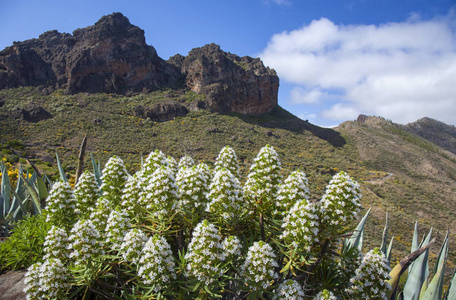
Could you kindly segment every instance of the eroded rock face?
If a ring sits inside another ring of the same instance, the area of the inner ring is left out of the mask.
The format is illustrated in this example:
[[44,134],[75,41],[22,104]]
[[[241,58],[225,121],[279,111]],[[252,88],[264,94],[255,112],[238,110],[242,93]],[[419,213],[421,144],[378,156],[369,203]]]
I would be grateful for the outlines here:
[[205,94],[210,110],[218,112],[238,112],[244,114],[260,114],[270,112],[273,108],[277,106],[277,98],[279,83],[279,79],[275,71],[264,66],[259,58],[253,58],[246,56],[242,57],[222,51],[218,45],[210,44],[203,47],[194,49],[185,57],[178,55],[170,58],[169,62],[179,68],[186,76],[186,85],[195,92]]
[[39,38],[16,43],[0,52],[0,89],[28,85],[52,85],[58,88],[65,88],[68,93],[87,92],[96,93],[100,92],[128,94],[135,92],[147,92],[175,84],[178,71],[159,57],[153,47],[146,44],[143,30],[131,24],[128,19],[118,12],[114,14],[102,17],[95,25],[75,30],[72,35],[55,31],[51,31],[41,34]]

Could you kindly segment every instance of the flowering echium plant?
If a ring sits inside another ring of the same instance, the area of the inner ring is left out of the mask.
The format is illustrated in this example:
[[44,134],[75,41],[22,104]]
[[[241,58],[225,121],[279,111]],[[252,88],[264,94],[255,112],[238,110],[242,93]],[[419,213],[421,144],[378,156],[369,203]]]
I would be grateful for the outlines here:
[[359,184],[351,179],[345,172],[340,172],[332,178],[321,201],[320,209],[323,223],[326,227],[336,231],[341,228],[347,227],[356,217],[361,208],[361,202],[360,204],[361,194]]
[[244,187],[244,195],[252,202],[254,206],[262,212],[273,209],[270,205],[276,198],[280,182],[281,184],[281,164],[277,153],[272,146],[267,145],[262,148],[254,160]]
[[166,160],[167,166],[171,169],[173,173],[177,173],[178,169],[178,163],[173,157],[169,156],[168,156]]
[[222,217],[226,221],[232,220],[239,217],[246,209],[244,200],[243,199],[242,188],[238,179],[227,169],[221,169],[216,172],[209,187],[209,192],[206,197],[210,201],[207,205],[206,211]]
[[131,227],[130,220],[127,213],[116,210],[112,210],[107,221],[106,231],[106,244],[112,247],[112,249],[119,250],[123,241],[125,236]]
[[45,211],[46,215],[46,220],[49,224],[64,228],[68,230],[76,220],[77,216],[79,212],[76,208],[76,204],[77,200],[70,186],[67,182],[59,181],[53,185],[49,195],[46,200],[47,206]]
[[201,163],[196,166],[205,176],[208,184],[212,181],[213,173],[210,167],[210,166],[205,163]]
[[175,183],[175,178],[171,169],[166,166],[161,166],[152,173],[146,180],[147,185],[140,197],[139,203],[142,206],[154,216],[164,216],[170,213],[175,207],[178,196],[178,188]]
[[65,262],[69,255],[69,241],[68,236],[66,232],[63,228],[55,227],[57,226],[52,226],[47,235],[44,244],[44,250],[45,254],[43,258],[45,259],[54,258],[63,259]]
[[220,151],[220,152],[216,160],[215,165],[215,172],[224,168],[230,171],[234,176],[238,177],[239,175],[239,166],[237,157],[235,151],[231,147],[227,146]]
[[24,279],[25,286],[24,291],[27,295],[27,300],[56,299],[66,299],[66,293],[71,286],[70,282],[70,273],[68,269],[60,259],[56,258],[50,258],[41,263],[36,263],[29,267]]
[[194,165],[194,160],[190,156],[186,155],[179,160],[178,167],[178,169],[180,169],[184,167],[190,168],[191,167]]
[[275,209],[274,214],[280,217],[284,217],[289,210],[298,202],[304,200],[308,200],[310,193],[308,187],[308,181],[304,172],[298,170],[291,173],[280,187],[277,196],[276,201],[276,205]]
[[242,245],[238,237],[236,236],[228,236],[223,240],[222,245],[224,253],[225,259],[227,261],[237,262],[239,259],[241,255]]
[[274,253],[272,248],[269,244],[262,241],[254,243],[248,250],[247,256],[241,270],[241,274],[248,288],[252,291],[261,291],[267,289],[274,281],[279,276],[275,270],[278,266],[276,254]]
[[[327,290],[324,290],[320,292],[314,297],[314,300],[338,300],[338,299],[332,292]],[[371,299],[369,298],[364,298],[367,299]]]
[[114,207],[120,204],[123,188],[124,190],[125,183],[128,178],[128,173],[125,167],[123,160],[113,155],[108,161],[103,169],[101,178],[103,182],[101,186],[102,194],[103,198],[107,200],[109,206]]
[[156,170],[162,166],[169,166],[169,161],[165,155],[164,153],[159,150],[155,150],[149,154],[144,163],[141,170],[142,175],[146,177],[150,175],[156,171]]
[[137,228],[133,228],[126,234],[120,248],[120,252],[124,260],[125,261],[130,262],[134,264],[138,263],[142,255],[142,250],[144,246],[147,241],[147,237],[142,230]]
[[391,269],[388,264],[386,257],[379,248],[375,248],[367,253],[364,257],[360,265],[356,271],[356,275],[350,281],[352,286],[346,290],[351,296],[360,299],[387,300],[387,292],[392,288],[386,281],[390,279],[389,273]]
[[195,278],[205,285],[209,285],[215,281],[221,276],[223,275],[223,270],[220,265],[224,258],[223,247],[221,243],[221,237],[218,230],[215,225],[211,224],[206,220],[204,220],[196,226],[192,234],[192,239],[188,246],[188,251],[184,258],[188,261],[185,276]]
[[[363,298],[363,293],[372,299],[386,287],[385,276],[367,277],[360,274],[369,274],[366,260],[361,264],[356,253],[334,255],[342,234],[346,233],[359,208],[359,185],[344,173],[338,174],[332,180],[321,202],[308,202],[307,184],[304,173],[298,171],[289,176],[284,184],[280,185],[280,162],[272,147],[266,146],[258,155],[244,188],[250,195],[244,198],[242,185],[236,177],[224,167],[213,173],[205,163],[186,169],[175,183],[174,177],[178,170],[169,168],[170,162],[160,151],[152,152],[141,170],[126,179],[128,175],[123,167],[112,167],[121,165],[117,159],[110,160],[105,168],[102,194],[97,200],[89,218],[73,215],[79,222],[52,227],[47,236],[45,246],[45,260],[29,269],[27,293],[30,299],[44,299],[57,294],[45,287],[47,280],[72,277],[73,289],[67,293],[68,285],[53,283],[52,287],[59,288],[57,299],[63,299],[82,290],[88,294],[106,287],[99,282],[107,283],[105,293],[121,298],[133,295],[141,297],[197,298],[213,298],[218,295],[228,299],[248,298],[302,299],[301,287],[306,281],[306,298],[314,298],[322,285],[312,278],[313,274],[330,274],[333,270],[341,281],[324,287],[332,292],[322,291],[315,299],[330,299],[350,293],[352,299]],[[182,213],[170,214],[175,208],[196,206],[205,201],[207,206],[195,220],[196,227],[181,221]],[[75,213],[75,209],[60,210],[60,205],[54,210],[45,209],[50,221],[59,219],[59,214]],[[280,202],[288,212],[277,211],[285,218],[269,218],[276,207],[277,198],[271,195],[284,195]],[[213,177],[209,192],[204,199],[204,178]],[[61,193],[71,194],[71,189],[62,185],[57,192],[51,192],[50,199]],[[251,199],[256,206],[253,211],[260,212],[260,219],[245,205]],[[82,200],[92,189],[79,188]],[[126,180],[125,185],[112,183],[119,178]],[[49,273],[48,279],[41,279],[43,270]],[[258,228],[263,229],[265,234],[258,235]],[[113,191],[120,191],[120,198],[116,197]],[[331,266],[331,271],[325,273],[327,266]],[[131,229],[128,224],[127,214],[130,218]],[[66,257],[65,251],[70,251],[70,256]],[[69,236],[66,242],[65,233]],[[228,223],[223,217],[230,219]]]
[[98,230],[96,229],[91,220],[80,220],[73,226],[69,240],[70,243],[69,247],[72,251],[69,258],[73,260],[75,265],[86,265],[88,261],[91,261],[96,258],[104,254],[102,238]]
[[178,206],[179,210],[185,214],[186,218],[199,219],[206,206],[207,202],[206,196],[208,192],[208,181],[206,176],[202,169],[196,166],[179,169],[176,179],[176,184],[179,188],[179,199]]
[[158,235],[153,235],[146,243],[142,251],[142,255],[138,263],[139,268],[138,271],[138,275],[143,283],[152,286],[153,290],[157,292],[164,289],[172,283],[172,279],[176,279],[176,274],[174,269],[175,265],[173,254],[171,250],[171,247],[165,239]]
[[283,282],[282,282],[274,292],[273,298],[271,299],[276,300],[304,300],[304,296],[305,296],[304,292],[301,286],[297,281],[293,280],[287,280]]
[[94,174],[89,171],[85,171],[81,176],[78,181],[76,185],[75,184],[74,194],[77,200],[77,209],[80,211],[81,217],[87,218],[94,209],[97,200],[99,196],[99,191],[97,183]]
[[290,250],[296,250],[310,252],[312,244],[319,241],[318,235],[319,231],[318,226],[318,206],[314,203],[309,203],[304,199],[295,204],[283,220],[282,227],[282,233],[279,239],[283,239]]
[[140,176],[138,172],[132,176],[129,176],[125,184],[123,192],[121,199],[121,204],[122,210],[128,214],[131,219],[136,215],[135,210],[137,205],[139,205],[140,197],[143,190],[143,186],[145,186],[144,177]]

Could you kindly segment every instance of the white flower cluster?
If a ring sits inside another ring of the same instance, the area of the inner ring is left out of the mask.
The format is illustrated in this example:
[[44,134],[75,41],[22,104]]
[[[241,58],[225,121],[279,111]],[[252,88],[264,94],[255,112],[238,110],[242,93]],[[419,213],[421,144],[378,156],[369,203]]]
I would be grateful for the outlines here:
[[120,204],[122,193],[125,183],[128,178],[128,173],[125,167],[123,160],[117,157],[118,156],[114,156],[109,159],[104,168],[102,172],[102,182],[101,188],[103,197],[109,201],[111,207],[114,207]]
[[279,237],[284,240],[287,245],[295,249],[301,249],[310,252],[312,243],[318,242],[318,235],[319,231],[318,226],[318,209],[316,204],[309,202],[308,204],[305,199],[296,203],[284,219],[282,225],[283,232]]
[[92,223],[98,231],[99,231],[100,235],[104,235],[108,218],[113,208],[109,200],[104,197],[100,197],[97,201],[95,206],[97,207],[93,210],[88,219],[92,221]]
[[66,232],[63,228],[55,227],[57,226],[52,226],[50,230],[49,230],[45,239],[44,246],[44,253],[45,251],[44,259],[57,258],[67,260],[65,259],[69,256],[69,252],[68,248],[69,244],[68,236]]
[[274,290],[273,300],[304,300],[304,296],[305,296],[304,292],[302,288],[298,282],[294,280],[287,280],[280,284],[276,290]]
[[349,282],[353,285],[346,291],[353,296],[362,299],[387,300],[387,292],[392,288],[386,281],[390,279],[389,273],[390,269],[385,256],[377,247],[365,255],[360,265],[356,271],[356,275]]
[[142,251],[142,255],[138,263],[139,268],[138,271],[138,275],[144,284],[153,285],[153,290],[157,292],[163,289],[170,284],[171,280],[176,278],[175,269],[174,271],[175,264],[171,248],[167,241],[162,237],[154,234],[146,243]]
[[135,209],[136,205],[138,205],[140,200],[140,196],[142,192],[142,186],[146,184],[144,184],[144,177],[138,176],[139,172],[138,172],[133,176],[129,176],[126,182],[121,199],[121,204],[122,210],[126,212],[131,218],[135,216]]
[[176,180],[176,184],[179,188],[179,202],[178,207],[183,211],[187,211],[191,212],[195,210],[202,210],[205,206],[207,202],[206,196],[208,192],[207,178],[204,173],[202,169],[196,166],[192,166],[194,167],[189,167],[180,169],[177,175]]
[[106,235],[106,244],[110,245],[112,249],[119,249],[123,241],[125,236],[131,227],[130,220],[127,213],[118,211],[116,210],[112,210],[107,221],[106,230],[105,229]]
[[126,234],[123,243],[121,244],[120,251],[125,261],[132,262],[133,264],[137,264],[142,254],[142,250],[144,246],[148,239],[146,235],[139,229],[133,228]]
[[170,156],[168,156],[166,160],[167,166],[171,169],[174,174],[177,173],[178,169],[178,164],[175,158],[174,158]]
[[270,202],[275,199],[278,191],[278,188],[281,182],[281,177],[280,173],[281,169],[281,164],[277,153],[272,146],[267,145],[262,148],[256,157],[250,169],[247,180],[244,187],[244,193],[247,198],[254,199],[261,199],[261,209],[268,206]]
[[239,175],[239,166],[237,157],[235,151],[231,147],[227,146],[220,151],[220,152],[216,160],[215,165],[215,172],[224,168],[230,171],[234,176],[238,177]]
[[290,210],[298,201],[307,200],[309,199],[308,181],[304,172],[298,170],[291,173],[280,187],[277,196],[275,203],[276,207],[274,214],[283,217],[287,214]]
[[234,262],[238,261],[241,255],[242,245],[238,237],[236,236],[228,236],[223,240],[222,245],[225,255],[225,260]]
[[186,276],[189,277],[194,277],[198,280],[206,285],[210,284],[217,280],[219,277],[223,275],[223,270],[219,265],[224,259],[223,247],[221,243],[221,236],[220,236],[217,228],[206,220],[204,220],[196,226],[192,234],[192,238],[189,244],[187,253],[184,258],[188,261]]
[[208,164],[203,163],[201,163],[197,165],[197,168],[204,174],[206,178],[208,183],[210,183],[212,180],[213,174],[211,169]]
[[99,231],[96,229],[91,220],[79,220],[73,227],[69,239],[70,243],[69,247],[72,251],[70,255],[70,258],[74,259],[76,265],[85,265],[89,259],[91,260],[99,256],[104,254],[103,247],[103,243],[100,236]]
[[140,204],[153,214],[155,216],[163,216],[169,214],[173,210],[178,197],[178,188],[175,183],[174,175],[171,169],[166,166],[161,166],[153,172],[153,174],[146,179],[147,185],[140,197]]
[[88,217],[93,210],[95,206],[97,200],[99,196],[99,191],[97,183],[94,174],[86,170],[81,176],[78,181],[76,185],[75,184],[74,194],[77,200],[77,208],[83,216]]
[[207,205],[206,211],[219,215],[225,220],[231,220],[240,215],[245,209],[245,204],[243,197],[242,188],[238,179],[227,169],[221,169],[216,172],[209,187],[209,192],[206,197],[210,201]]
[[145,177],[152,174],[153,173],[159,168],[163,166],[168,166],[169,162],[164,153],[157,149],[149,154],[145,161],[144,166],[143,164],[141,172],[144,177]]
[[273,270],[279,266],[276,260],[276,256],[273,251],[271,246],[263,241],[259,241],[254,243],[248,250],[247,257],[242,267],[241,274],[245,282],[251,290],[256,291],[268,288],[278,276],[277,272]]
[[320,211],[324,222],[331,228],[331,227],[337,230],[350,224],[356,217],[361,208],[360,200],[361,198],[361,191],[358,183],[350,178],[345,172],[340,172],[334,176],[327,187],[325,194],[321,200]]
[[54,299],[65,299],[65,295],[71,286],[69,283],[70,276],[68,270],[64,265],[60,259],[56,258],[46,259],[43,263],[37,263],[30,266],[25,276],[25,281],[24,279],[25,286],[24,291],[27,295],[27,300]]
[[47,205],[46,210],[47,215],[46,217],[46,221],[51,224],[60,227],[66,228],[70,226],[71,227],[75,220],[77,216],[78,212],[76,209],[76,203],[77,201],[70,186],[67,182],[59,181],[53,185],[49,195],[46,201]]
[[[317,294],[313,299],[314,300],[338,300],[337,298],[332,292],[325,289]],[[370,298],[365,298],[368,299]]]
[[194,161],[190,156],[186,155],[179,160],[178,167],[178,169],[185,168],[183,167],[189,168],[193,166],[195,162]]

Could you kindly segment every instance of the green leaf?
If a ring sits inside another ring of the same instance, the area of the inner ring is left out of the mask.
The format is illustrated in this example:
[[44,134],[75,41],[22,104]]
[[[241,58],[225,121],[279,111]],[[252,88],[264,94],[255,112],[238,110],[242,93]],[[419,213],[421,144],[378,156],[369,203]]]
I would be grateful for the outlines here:
[[380,249],[386,257],[387,255],[387,248],[388,230],[388,211],[386,214],[386,218],[385,225],[382,237],[382,241]]
[[101,166],[99,162],[97,163],[94,158],[92,153],[90,154],[93,167],[94,175],[96,179],[97,183],[99,187],[102,185],[101,175]]
[[364,227],[369,214],[371,210],[371,208],[369,208],[364,217],[363,217],[354,231],[353,234],[348,241],[346,240],[344,244],[345,244],[347,248],[356,247],[359,251],[360,252],[362,251],[364,232]]
[[387,251],[386,256],[387,259],[389,264],[390,264],[391,260],[392,247],[394,238],[394,236],[392,236],[392,237],[389,244]]
[[436,261],[436,271],[434,276],[425,292],[422,299],[425,300],[439,300],[442,298],[445,267],[448,251],[449,231],[447,231],[447,234]]
[[65,173],[61,164],[59,158],[58,154],[56,152],[56,159],[59,171],[60,177],[64,182],[67,182],[67,179]]
[[10,209],[11,197],[11,191],[9,178],[8,173],[5,166],[4,168],[4,165],[1,171],[2,172],[1,189],[1,193],[0,208],[1,212],[0,213],[0,217],[5,218],[6,218],[7,215]]
[[445,300],[456,300],[456,268],[453,274],[453,276],[451,280],[450,285],[448,290],[447,295]]
[[[418,300],[420,296],[420,291],[423,284],[426,279],[429,275],[428,264],[428,260],[429,252],[428,250],[424,253],[415,260],[409,269],[409,274],[405,285],[403,291],[404,299],[409,300]],[[426,239],[421,243],[420,247],[426,246],[430,241],[431,239],[432,227]],[[412,243],[412,247],[414,246]],[[417,227],[414,228],[417,229]],[[415,242],[415,236],[414,239]]]

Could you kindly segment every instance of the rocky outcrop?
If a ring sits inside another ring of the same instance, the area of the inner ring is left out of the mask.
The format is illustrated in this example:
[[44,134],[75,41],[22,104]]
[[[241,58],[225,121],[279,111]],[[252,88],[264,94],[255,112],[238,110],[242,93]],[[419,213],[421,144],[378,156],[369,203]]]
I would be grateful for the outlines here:
[[16,109],[13,113],[16,119],[21,119],[26,121],[35,123],[44,120],[51,118],[52,118],[52,115],[42,107],[39,105],[35,103],[31,103],[22,108],[21,110],[20,108]]
[[246,56],[242,57],[222,51],[218,45],[210,44],[203,47],[191,50],[186,57],[179,55],[170,58],[169,62],[181,70],[182,73],[186,75],[186,85],[192,90],[197,93],[201,93],[206,95],[207,105],[212,111],[221,112],[238,112],[244,114],[260,114],[270,112],[273,108],[277,106],[277,96],[279,84],[279,80],[274,70],[265,67],[259,58],[253,58]]
[[[191,50],[187,56],[177,55],[165,61],[158,56],[154,48],[146,44],[143,30],[131,24],[128,19],[118,12],[103,17],[93,26],[75,30],[73,34],[61,33],[55,30],[44,33],[36,39],[18,42],[0,52],[0,89],[22,86],[43,86],[47,94],[54,88],[62,89],[71,94],[82,92],[97,93],[113,93],[129,95],[139,93],[145,93],[164,88],[184,89],[188,88],[197,93],[205,95],[205,104],[197,103],[187,108],[191,110],[205,107],[217,112],[237,112],[243,114],[260,114],[270,112],[277,104],[279,81],[275,71],[264,66],[260,59],[246,56],[242,57],[222,51],[218,45],[212,44]],[[172,109],[165,105],[161,109]]]
[[141,106],[136,107],[134,110],[135,117],[148,118],[152,121],[159,122],[171,120],[177,117],[183,117],[187,115],[189,111],[187,107],[177,102],[171,101],[167,101],[163,102],[160,102],[149,108],[145,108]]
[[26,299],[26,294],[22,291],[25,287],[24,279],[25,271],[11,271],[7,273],[0,276],[0,300],[17,300]]
[[102,17],[95,25],[75,30],[72,35],[55,31],[50,31],[41,35],[36,39],[16,43],[0,52],[0,89],[28,85],[49,85],[58,88],[65,88],[68,93],[87,92],[95,93],[99,92],[127,94],[137,92],[147,92],[175,84],[180,73],[172,65],[168,64],[158,56],[154,48],[145,43],[144,31],[130,23],[128,19],[118,12],[114,14]]

